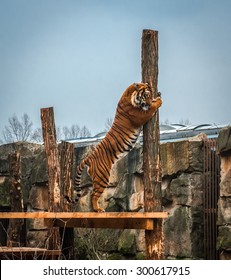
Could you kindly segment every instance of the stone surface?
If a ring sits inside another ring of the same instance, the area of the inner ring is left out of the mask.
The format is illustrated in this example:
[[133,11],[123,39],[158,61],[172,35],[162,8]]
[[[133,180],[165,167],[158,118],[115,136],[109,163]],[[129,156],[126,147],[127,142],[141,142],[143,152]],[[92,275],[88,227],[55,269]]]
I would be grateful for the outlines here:
[[123,254],[126,255],[132,255],[136,254],[136,231],[131,229],[125,229],[122,233],[119,238],[118,245],[118,252]]
[[29,194],[29,198],[28,202],[29,202],[33,209],[44,211],[47,211],[48,209],[48,185],[40,185],[36,184],[38,185],[33,185],[31,189]]
[[40,147],[36,152],[34,161],[33,162],[31,173],[31,182],[32,184],[48,182],[48,178],[47,165],[44,148],[42,147]]
[[7,158],[0,158],[0,175],[9,175],[9,166]]
[[224,128],[219,132],[218,141],[218,151],[220,154],[230,152],[231,150],[231,126]]
[[161,155],[162,172],[162,176],[170,176],[179,172],[183,172],[189,168],[189,142],[187,141],[180,141],[178,142],[171,142],[162,144],[160,149]]
[[129,201],[129,210],[132,211],[136,212],[144,208],[144,191],[138,191],[140,192],[136,192],[131,195]]
[[24,142],[17,142],[9,144],[1,145],[0,146],[0,158],[7,158],[9,153],[10,154],[16,150],[20,152],[21,157],[32,157],[36,151],[37,149],[41,147],[41,145],[39,144]]
[[146,251],[145,244],[145,230],[137,230],[136,233],[137,231],[136,240],[136,248],[138,252],[144,252]]
[[188,258],[192,256],[192,245],[190,236],[191,234],[191,215],[189,207],[182,207],[176,206],[173,211],[172,215],[165,221],[164,226],[164,234],[166,242],[164,243],[165,255],[174,257],[183,258]]
[[191,234],[190,236],[192,244],[192,258],[195,259],[203,259],[204,257],[204,242],[203,244],[204,236],[204,219],[202,213],[203,215],[203,206],[200,206],[198,207],[193,206],[190,208],[191,212]]
[[[203,142],[198,140],[196,139],[198,138],[191,137],[193,138],[189,138],[189,171],[193,172],[194,171],[203,172],[204,157],[203,150]],[[202,134],[202,138],[206,138],[203,136]]]
[[44,222],[44,219],[28,219],[27,222],[28,230],[36,231],[41,230],[46,230],[47,228],[47,227]]
[[9,178],[5,176],[0,176],[0,206],[3,207],[8,207],[10,206],[10,202],[9,187]]
[[165,255],[172,258],[187,258],[198,259],[203,258],[203,242],[200,241],[203,240],[203,218],[201,214],[203,208],[180,206],[176,206],[171,212],[171,216],[165,221],[164,226],[164,231],[165,241],[164,245],[165,251]]
[[218,231],[217,248],[218,250],[222,250],[223,249],[231,251],[231,227],[230,225],[228,226],[220,226]]
[[175,142],[170,142],[161,144],[160,149],[161,154],[162,170],[162,177],[169,176],[187,171],[203,171],[203,157],[202,142],[195,139],[190,140],[186,140]]
[[202,185],[203,181],[202,174],[197,172],[193,172],[195,173],[188,173],[190,174],[184,173],[180,175],[180,176],[175,179],[172,180],[170,186],[170,193],[172,200],[175,200],[175,203],[179,205],[193,206],[197,206],[202,205],[202,194],[203,196],[202,189]]
[[220,193],[220,197],[218,201],[218,232],[217,247],[220,251],[220,259],[231,259],[231,126],[221,130],[219,134],[218,141],[218,152],[220,153],[221,169]]
[[218,224],[221,225],[226,224],[230,224],[231,226],[231,197],[223,198],[225,197],[218,199]]
[[220,190],[220,196],[223,197],[227,197],[231,196],[231,156],[222,156],[221,159],[221,173]]
[[47,243],[47,231],[45,230],[36,231],[38,230],[34,231],[29,231],[27,235],[27,247],[40,248],[46,248],[48,244]]

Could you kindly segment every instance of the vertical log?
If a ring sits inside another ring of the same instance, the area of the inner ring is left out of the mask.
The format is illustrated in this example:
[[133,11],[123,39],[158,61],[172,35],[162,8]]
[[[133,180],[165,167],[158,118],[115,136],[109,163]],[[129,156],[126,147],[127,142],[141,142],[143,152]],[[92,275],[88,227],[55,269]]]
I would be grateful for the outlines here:
[[41,116],[43,136],[46,156],[47,160],[48,172],[49,197],[49,203],[48,207],[50,212],[56,212],[60,211],[61,198],[60,197],[60,168],[59,155],[58,146],[56,138],[55,122],[54,117],[54,112],[52,107],[48,108],[41,108]]
[[67,212],[72,210],[70,208],[70,203],[67,203],[66,199],[64,199],[65,195],[67,195],[72,198],[72,171],[73,163],[74,145],[71,143],[67,143],[69,142],[62,141],[60,145],[59,146],[60,154],[60,158],[61,178],[61,204],[63,211]]
[[[71,211],[70,207],[71,207],[69,203],[68,204],[65,198],[64,200],[65,194],[72,198],[72,178],[71,178],[73,163],[74,145],[71,143],[66,142],[62,141],[59,147],[60,149],[60,155],[61,177],[61,205],[62,209],[66,212]],[[62,253],[66,260],[67,259],[73,259],[74,257],[74,229],[72,228],[60,228],[60,235],[62,239]]]
[[[59,154],[57,142],[56,137],[55,123],[54,116],[54,112],[52,107],[48,108],[41,108],[41,116],[43,136],[46,156],[47,160],[48,172],[48,187],[49,197],[48,212],[57,212],[61,210],[60,186],[60,169]],[[48,245],[49,249],[60,249],[60,243],[59,228],[49,228],[48,233]]]
[[[157,112],[151,120],[143,126],[143,158],[144,180],[144,210],[148,212],[157,211],[162,211],[161,198],[161,175],[160,152],[159,120],[159,113]],[[155,97],[158,95],[158,87],[157,89],[158,81],[158,32],[151,30],[143,30],[142,39],[142,81],[150,84],[154,93]],[[163,219],[154,219],[154,231],[145,231],[146,251],[146,255],[147,259],[163,259]]]
[[[23,198],[21,182],[21,158],[19,152],[11,153],[8,157],[9,166],[10,180],[9,179],[10,185],[10,197],[11,211],[14,212],[22,212],[23,210]],[[23,223],[23,219],[10,219],[8,229],[8,234],[7,246],[20,246],[20,235]]]

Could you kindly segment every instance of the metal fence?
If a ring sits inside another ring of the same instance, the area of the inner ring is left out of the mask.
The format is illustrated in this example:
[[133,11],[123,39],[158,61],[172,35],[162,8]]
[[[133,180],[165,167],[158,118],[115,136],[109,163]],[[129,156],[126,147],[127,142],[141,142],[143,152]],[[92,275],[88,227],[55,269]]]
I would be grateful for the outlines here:
[[205,139],[204,142],[204,204],[204,258],[210,260],[214,260],[219,258],[218,251],[216,250],[217,232],[217,211],[218,207],[217,204],[219,196],[220,172],[220,158],[216,152],[217,139]]

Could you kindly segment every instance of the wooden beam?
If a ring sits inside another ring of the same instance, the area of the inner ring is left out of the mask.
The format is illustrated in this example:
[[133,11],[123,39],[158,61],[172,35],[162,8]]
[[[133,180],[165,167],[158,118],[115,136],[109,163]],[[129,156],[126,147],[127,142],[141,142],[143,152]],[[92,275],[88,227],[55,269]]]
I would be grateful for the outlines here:
[[[144,208],[145,212],[162,211],[162,207],[161,203],[162,199],[161,190],[161,173],[160,156],[159,115],[157,111],[152,119],[144,125],[143,132],[143,159],[144,181]],[[142,39],[142,81],[150,84],[155,98],[158,94],[158,32],[151,30],[143,30]],[[158,219],[154,221],[154,231],[145,231],[146,251],[146,259],[163,259],[163,219]]]
[[3,253],[8,253],[6,252],[15,253],[28,253],[32,252],[41,254],[45,253],[47,254],[51,254],[60,255],[61,251],[59,250],[48,250],[44,248],[40,248],[36,247],[37,248],[25,247],[9,247],[1,246],[0,248],[0,252]]
[[125,229],[144,229],[148,231],[154,230],[154,220],[159,219],[168,218],[168,212],[151,212],[147,213],[143,212],[108,212],[104,213],[86,212],[25,212],[27,213],[19,212],[0,212],[0,219],[11,219],[16,218],[33,219],[44,219],[45,224],[48,228],[57,227],[66,229],[78,227],[79,228],[102,228]]
[[122,229],[138,229],[153,230],[153,219],[143,218],[145,219],[130,219],[122,218],[118,219],[106,218],[96,218],[98,219],[90,218],[84,218],[78,219],[74,218],[72,219],[65,219],[45,220],[45,224],[53,223],[54,226],[65,228],[101,228]]
[[0,212],[0,219],[11,219],[15,218],[30,219],[81,219],[150,219],[167,218],[169,213],[165,212],[104,212],[100,213],[92,212]]
[[59,250],[48,250],[44,248],[40,248],[22,247],[10,247],[0,246],[0,259],[12,259],[16,260],[27,259],[34,259],[38,258],[47,259],[57,259],[60,257],[61,253],[61,251]]
[[44,219],[45,223],[48,228],[57,227],[66,229],[78,227],[79,228],[97,228],[132,229],[144,229],[149,231],[154,229],[154,220],[159,219],[168,218],[168,212],[151,212],[147,213],[143,212],[109,212],[105,213],[85,212],[25,212],[27,213],[19,212],[0,212],[0,219],[7,219],[19,218],[30,219]]

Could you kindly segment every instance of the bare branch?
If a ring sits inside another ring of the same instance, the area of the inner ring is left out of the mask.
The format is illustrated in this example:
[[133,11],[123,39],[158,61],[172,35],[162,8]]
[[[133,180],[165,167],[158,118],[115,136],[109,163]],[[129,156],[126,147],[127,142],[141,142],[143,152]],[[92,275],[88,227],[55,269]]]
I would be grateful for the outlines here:
[[43,141],[42,133],[42,129],[40,128],[36,128],[33,132],[31,136],[31,140],[36,142],[38,143],[42,143]]
[[25,141],[29,140],[30,137],[32,132],[32,126],[33,124],[28,115],[26,114],[23,115],[21,121],[18,118],[15,114],[13,116],[8,119],[9,124],[5,126],[4,130],[3,131],[3,136],[6,143],[20,141]]
[[80,131],[80,137],[90,137],[91,135],[91,134],[87,127],[84,125]]

